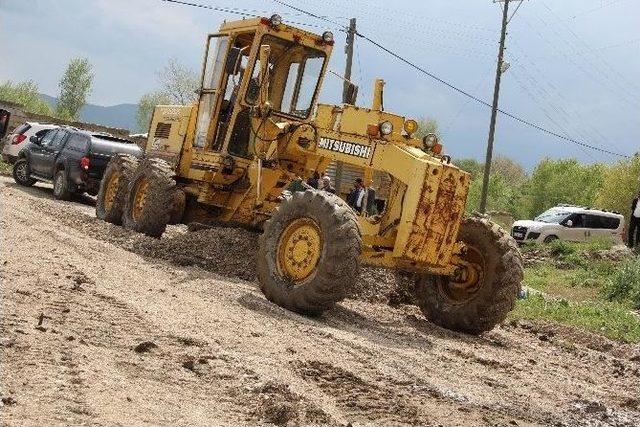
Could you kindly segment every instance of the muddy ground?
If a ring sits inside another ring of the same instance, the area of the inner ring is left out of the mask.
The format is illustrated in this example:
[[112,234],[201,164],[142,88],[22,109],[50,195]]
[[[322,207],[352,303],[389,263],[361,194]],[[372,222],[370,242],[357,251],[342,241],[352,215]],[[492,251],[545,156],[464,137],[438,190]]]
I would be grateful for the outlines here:
[[416,308],[393,296],[397,278],[384,272],[368,269],[350,298],[320,318],[308,318],[284,310],[266,301],[254,282],[255,236],[242,230],[217,229],[188,233],[185,226],[172,226],[161,240],[149,239],[95,219],[91,198],[68,202],[54,201],[46,184],[25,190],[5,177],[0,178],[1,310],[0,366],[1,424],[12,426],[68,425],[253,425],[257,424],[300,425],[640,425],[640,348],[557,325],[524,322],[505,324],[479,337],[450,332],[425,321]]

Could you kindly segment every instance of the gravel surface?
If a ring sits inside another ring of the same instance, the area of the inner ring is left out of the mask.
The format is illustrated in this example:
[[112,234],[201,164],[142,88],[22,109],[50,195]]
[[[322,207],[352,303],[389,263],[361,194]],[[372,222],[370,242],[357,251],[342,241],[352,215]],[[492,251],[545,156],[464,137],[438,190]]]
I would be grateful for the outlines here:
[[410,288],[411,281],[377,269],[366,269],[353,296],[317,319],[291,313],[266,301],[254,282],[255,235],[241,230],[215,229],[189,233],[185,227],[170,227],[163,239],[151,239],[94,219],[90,198],[72,202],[52,201],[50,188],[39,186],[28,189],[15,186],[9,179],[0,178],[0,224],[2,316],[0,320],[0,424],[10,426],[61,425],[320,425],[640,425],[640,348],[565,327],[531,322],[510,322],[478,337],[450,332],[425,321],[416,307],[404,304],[397,280]]

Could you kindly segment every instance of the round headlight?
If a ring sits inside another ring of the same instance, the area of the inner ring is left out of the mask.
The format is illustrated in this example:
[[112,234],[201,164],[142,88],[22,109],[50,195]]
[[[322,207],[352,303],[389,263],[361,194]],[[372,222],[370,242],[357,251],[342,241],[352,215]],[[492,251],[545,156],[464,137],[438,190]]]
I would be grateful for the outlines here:
[[406,133],[410,135],[417,131],[418,127],[418,123],[414,120],[410,119],[405,121],[404,125],[404,129]]
[[334,41],[334,37],[333,33],[329,31],[325,31],[322,35],[322,38],[325,43],[330,43]]
[[427,150],[429,150],[436,146],[437,142],[438,144],[438,139],[436,135],[432,133],[429,133],[423,137],[423,147]]
[[392,133],[393,129],[393,125],[392,123],[388,121],[383,121],[385,122],[380,123],[379,127],[380,129],[380,133],[383,135],[389,135]]
[[282,24],[282,18],[280,15],[276,14],[275,14],[271,16],[269,21],[272,26],[276,27]]

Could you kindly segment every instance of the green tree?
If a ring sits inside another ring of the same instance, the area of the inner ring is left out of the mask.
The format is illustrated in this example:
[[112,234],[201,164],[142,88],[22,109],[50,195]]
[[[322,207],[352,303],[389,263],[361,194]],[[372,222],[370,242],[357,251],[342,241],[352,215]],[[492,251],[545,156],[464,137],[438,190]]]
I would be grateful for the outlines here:
[[194,71],[179,63],[177,59],[172,58],[168,61],[167,65],[157,72],[157,76],[160,89],[156,91],[148,93],[142,96],[138,104],[137,119],[137,124],[139,132],[147,132],[152,114],[156,105],[163,105],[172,104],[185,105],[193,103],[197,100],[197,96],[196,91],[200,83],[198,76]]
[[[497,155],[492,159],[491,166],[491,173],[502,175],[507,181],[513,184],[520,184],[526,180],[527,176],[523,167],[515,161],[505,156]],[[482,169],[484,169],[484,165],[482,165]]]
[[174,104],[186,105],[194,102],[197,98],[196,91],[199,87],[200,81],[197,73],[182,64],[175,58],[171,58],[163,69],[157,72],[157,75],[160,86],[160,91],[169,97]]
[[25,111],[32,113],[52,116],[52,111],[49,105],[40,97],[38,85],[30,79],[26,81],[17,83],[6,81],[0,85],[0,99],[6,101],[16,103],[22,105]]
[[630,218],[631,212],[631,202],[640,189],[640,156],[637,155],[632,158],[627,160],[621,160],[606,171],[602,185],[597,194],[596,199],[596,205],[600,208],[619,212],[625,215],[625,218]]
[[472,181],[482,176],[484,166],[479,162],[475,159],[469,158],[465,158],[459,159],[453,161],[454,165],[471,174]]
[[171,100],[168,95],[162,92],[152,92],[142,96],[138,104],[138,107],[136,119],[138,128],[140,132],[146,132],[149,128],[150,123],[153,112],[156,105],[164,105],[171,104]]
[[66,70],[59,83],[60,91],[56,108],[56,115],[61,118],[72,120],[76,120],[81,108],[85,105],[87,97],[90,93],[94,75],[92,71],[92,66],[86,58],[74,58],[69,63]]
[[528,217],[534,217],[547,209],[560,203],[593,206],[596,200],[596,196],[603,183],[606,168],[603,164],[582,165],[574,159],[560,160],[554,160],[547,158],[539,163],[529,179],[523,186],[525,209]]
[[432,118],[426,117],[423,119],[418,121],[418,129],[413,136],[417,138],[422,138],[426,135],[430,133],[434,133],[440,138],[439,128],[436,120]]
[[[520,187],[510,182],[501,174],[494,173],[490,175],[487,197],[487,211],[507,212],[517,219],[522,218],[525,213],[523,207],[522,200],[522,195]],[[482,187],[482,176],[480,175],[471,182],[468,197],[466,210],[469,212],[477,211],[479,207]]]

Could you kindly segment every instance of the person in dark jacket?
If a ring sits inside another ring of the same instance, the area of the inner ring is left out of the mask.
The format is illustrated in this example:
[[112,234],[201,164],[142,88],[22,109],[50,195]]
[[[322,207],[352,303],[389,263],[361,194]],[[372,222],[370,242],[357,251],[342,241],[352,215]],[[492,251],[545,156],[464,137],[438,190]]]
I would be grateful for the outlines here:
[[353,209],[359,213],[362,213],[365,195],[365,190],[362,178],[357,178],[354,183],[354,186],[347,198],[347,202]]
[[320,181],[320,176],[318,172],[314,172],[313,176],[307,179],[306,183],[311,187],[314,189],[319,189]]
[[640,203],[638,203],[640,196],[640,191],[632,201],[631,207],[631,211],[629,227],[628,242],[628,246],[633,249],[640,241]]

